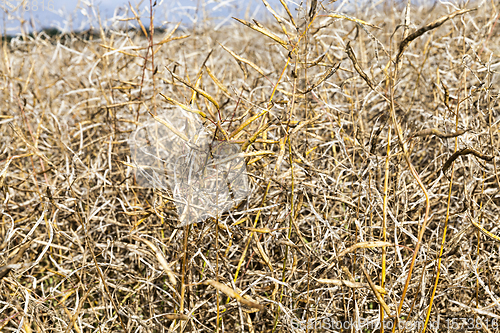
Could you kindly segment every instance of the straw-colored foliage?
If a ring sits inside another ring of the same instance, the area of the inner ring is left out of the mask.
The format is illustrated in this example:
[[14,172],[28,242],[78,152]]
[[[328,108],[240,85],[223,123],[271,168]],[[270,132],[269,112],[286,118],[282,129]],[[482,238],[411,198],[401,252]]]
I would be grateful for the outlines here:
[[[0,165],[0,332],[304,332],[323,323],[359,322],[362,332],[373,332],[377,322],[420,321],[422,331],[439,318],[442,326],[456,318],[482,319],[487,331],[498,331],[492,323],[500,318],[499,252],[500,178],[498,167],[499,135],[500,8],[492,2],[478,1],[461,8],[444,1],[435,5],[388,6],[389,1],[356,9],[345,7],[346,2],[308,2],[307,8],[285,8],[286,1],[264,3],[269,18],[241,17],[215,29],[208,21],[191,28],[176,25],[151,35],[146,14],[130,10],[129,22],[139,29],[103,28],[86,40],[76,33],[47,39],[44,34],[24,35],[4,42],[1,48]],[[216,140],[241,145],[248,177],[249,193],[245,200],[220,216],[190,225],[180,225],[175,200],[169,191],[152,188],[138,181],[139,165],[133,161],[128,143],[132,131],[153,118],[187,142],[190,138],[157,116],[179,107],[200,119]]]

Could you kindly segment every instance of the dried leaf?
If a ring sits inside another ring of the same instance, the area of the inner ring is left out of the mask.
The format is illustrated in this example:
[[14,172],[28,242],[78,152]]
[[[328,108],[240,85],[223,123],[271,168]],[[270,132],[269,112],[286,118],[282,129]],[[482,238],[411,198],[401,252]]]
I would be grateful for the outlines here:
[[242,131],[243,129],[249,125],[254,121],[262,116],[268,112],[268,109],[267,109],[262,112],[253,116],[248,119],[243,123],[229,135],[229,138],[236,138],[236,135]]
[[352,208],[356,208],[356,205],[348,200],[337,197],[331,196],[325,196],[325,198],[330,200],[337,201],[343,203]]
[[319,80],[304,92],[300,92],[303,94],[305,94],[311,91],[328,79],[333,75],[334,75],[340,66],[340,62],[335,66],[333,66],[323,74]]
[[214,98],[202,89],[198,87],[194,86],[183,79],[171,71],[167,68],[167,69],[173,77],[177,80],[206,98],[218,109],[220,108],[219,104],[216,102]]
[[449,91],[447,87],[444,83],[445,82],[441,81],[441,84],[443,88],[444,92],[444,99],[443,101],[445,105],[449,108],[450,108],[449,103]]
[[329,14],[325,15],[328,17],[337,18],[342,18],[350,21],[355,22],[362,25],[366,25],[374,28],[381,29],[381,28],[377,26],[364,21],[356,18],[354,17],[339,13],[334,12],[334,13]]
[[172,37],[172,36],[177,30],[180,25],[180,21],[165,38],[161,41],[155,44],[155,46],[158,46],[154,52],[155,55],[161,48],[161,45],[165,44],[171,41],[176,40],[184,39],[190,36],[191,35],[187,35]]
[[176,285],[176,280],[174,272],[170,269],[170,265],[167,262],[162,253],[153,243],[146,239],[140,237],[134,236],[131,237],[134,239],[140,241],[147,245],[154,253],[160,264],[169,278],[171,285],[174,286]]
[[374,284],[366,270],[364,266],[362,265],[360,266],[367,280],[370,287],[371,288],[380,304],[389,317],[392,317],[392,315],[389,307],[385,302],[383,298],[378,290],[376,285]]
[[371,241],[367,242],[363,242],[357,243],[346,249],[340,252],[337,256],[337,258],[339,258],[349,253],[361,248],[373,248],[378,247],[393,246],[394,244],[388,242],[380,241]]
[[244,227],[242,228],[253,232],[260,233],[270,233],[275,230],[273,230],[268,228],[256,228],[248,227]]
[[285,25],[283,24],[282,17],[278,15],[266,0],[262,0],[266,8],[273,16],[281,27],[284,33],[287,34],[287,31]]
[[256,245],[258,251],[260,255],[270,270],[272,275],[274,275],[274,270],[268,255],[267,255],[258,238],[257,233],[254,233],[254,238]]
[[277,42],[287,49],[288,43],[283,40],[279,37],[277,36],[261,25],[253,24],[237,18],[232,18],[243,24],[256,31],[261,33]]
[[169,123],[161,118],[154,115],[150,112],[150,115],[157,121],[168,128],[169,129],[175,134],[180,137],[180,138],[186,142],[190,141],[189,140],[187,136],[183,133],[176,129]]
[[275,165],[274,172],[276,173],[279,169],[280,168],[283,161],[286,150],[285,147],[286,149],[285,143],[286,145],[286,138],[281,138],[280,141],[280,151]]
[[346,52],[348,56],[351,60],[355,69],[358,73],[365,81],[372,90],[376,90],[374,85],[367,75],[362,69],[359,64],[353,51],[350,45],[350,41],[349,41],[346,46]]
[[11,259],[9,261],[6,265],[0,267],[0,280],[8,274],[12,269],[16,269],[21,267],[22,265],[18,264],[19,261],[22,257],[25,252],[30,246],[32,242],[33,241],[28,241],[28,242],[22,245],[17,251],[16,255]]
[[277,118],[276,118],[271,121],[265,122],[262,127],[261,127],[245,142],[242,146],[242,151],[245,151],[248,147],[249,146],[255,142],[260,134],[266,130],[272,125],[273,125],[277,122]]
[[309,18],[309,20],[312,20],[316,13],[317,4],[317,0],[311,0],[311,2],[310,9],[308,14]]
[[422,137],[426,136],[433,135],[437,136],[441,138],[451,138],[459,136],[465,133],[471,129],[462,130],[458,130],[458,131],[454,133],[450,133],[446,134],[435,128],[431,128],[433,129],[425,129],[417,132],[412,135],[412,137]]
[[186,314],[176,313],[165,313],[167,314],[162,314],[161,317],[162,318],[169,320],[182,320],[184,321],[189,320],[189,316],[185,315]]
[[[329,279],[316,279],[317,282],[322,284],[326,284],[340,286],[345,286],[351,288],[369,288],[369,285],[365,283],[349,281],[350,280]],[[377,291],[382,294],[386,294],[386,290],[380,286],[376,286]]]
[[263,76],[265,76],[265,75],[262,69],[261,69],[254,63],[242,57],[241,57],[232,51],[221,44],[220,44],[222,48],[232,55],[237,61],[244,63],[248,65],[258,72]]
[[399,48],[399,52],[396,59],[396,63],[398,63],[402,55],[408,46],[411,42],[425,33],[436,28],[440,26],[450,19],[451,19],[458,15],[462,15],[468,12],[476,10],[476,8],[472,9],[464,9],[456,11],[448,15],[443,16],[440,18],[420,28],[405,38],[400,44]]
[[280,2],[284,8],[287,13],[287,16],[288,14],[290,20],[296,29],[297,27],[297,26],[294,20],[293,16],[290,11],[284,0],[280,0]]
[[188,106],[177,101],[167,96],[162,93],[159,94],[166,99],[169,102],[180,107],[185,110],[189,112],[194,113],[199,115],[203,118],[207,118],[206,114],[203,112],[199,110],[193,109]]
[[234,298],[239,302],[247,306],[261,310],[265,307],[264,306],[255,301],[252,301],[240,296],[238,293],[231,288],[219,282],[212,280],[208,280],[204,282],[204,284],[209,285],[213,287],[222,292],[228,296]]
[[443,175],[447,170],[458,157],[461,156],[472,154],[477,157],[483,160],[488,161],[492,161],[494,157],[495,156],[489,156],[470,148],[465,148],[455,152],[452,156],[450,156],[443,166],[442,169]]
[[489,231],[487,230],[481,225],[468,213],[467,214],[467,215],[472,225],[478,229],[481,232],[488,237],[498,242],[500,242],[500,237],[495,235]]
[[218,80],[209,68],[208,66],[205,66],[205,68],[210,77],[219,88],[226,96],[231,97],[231,96],[228,89]]

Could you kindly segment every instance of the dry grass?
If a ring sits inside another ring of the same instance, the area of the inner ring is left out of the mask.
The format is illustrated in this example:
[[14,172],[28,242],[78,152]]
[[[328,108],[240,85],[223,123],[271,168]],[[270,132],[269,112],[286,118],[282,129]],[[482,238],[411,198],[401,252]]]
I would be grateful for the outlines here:
[[[338,4],[318,4],[317,10],[301,9],[290,18],[283,7],[272,9],[281,14],[262,23],[236,21],[218,30],[186,31],[175,28],[153,36],[146,28],[136,31],[102,30],[98,38],[85,41],[74,35],[47,40],[40,35],[15,38],[2,46],[0,136],[1,231],[0,260],[0,332],[305,332],[298,322],[365,322],[357,331],[374,332],[374,322],[441,320],[442,328],[454,318],[483,319],[485,332],[497,331],[500,312],[498,216],[500,212],[498,163],[499,142],[498,67],[500,63],[499,8],[489,2],[473,2],[460,12],[451,5],[412,7],[410,11],[385,5],[342,14]],[[244,149],[250,188],[249,196],[231,211],[197,224],[181,226],[171,193],[139,184],[127,140],[139,125],[180,105],[202,112],[206,128],[219,140],[239,144]],[[328,331],[317,327],[306,331]]]

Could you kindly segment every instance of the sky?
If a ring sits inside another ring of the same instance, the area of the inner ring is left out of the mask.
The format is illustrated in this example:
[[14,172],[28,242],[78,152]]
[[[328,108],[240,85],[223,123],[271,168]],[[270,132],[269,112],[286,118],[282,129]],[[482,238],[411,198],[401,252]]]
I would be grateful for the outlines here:
[[[34,24],[36,31],[45,28],[57,28],[62,31],[79,31],[89,29],[89,20],[95,25],[99,15],[104,26],[109,26],[119,18],[134,16],[128,7],[128,0],[22,0],[0,0],[0,8],[2,8],[1,25],[2,34],[6,29],[8,34],[15,34],[20,32],[20,19],[26,20],[25,29],[31,31]],[[218,24],[222,25],[226,22],[231,20],[230,16],[244,17],[246,12],[252,17],[257,17],[260,12],[261,16],[265,11],[261,0],[156,0],[155,13],[155,26],[161,26],[170,23],[182,21],[182,24],[189,25],[196,24],[202,21],[202,17],[211,17]],[[149,14],[149,0],[140,1],[136,0],[129,1],[135,9],[139,8],[142,15],[144,24],[147,25]],[[278,0],[267,0],[274,5],[279,4]],[[292,7],[295,1],[285,0]],[[25,7],[20,7],[23,1]]]

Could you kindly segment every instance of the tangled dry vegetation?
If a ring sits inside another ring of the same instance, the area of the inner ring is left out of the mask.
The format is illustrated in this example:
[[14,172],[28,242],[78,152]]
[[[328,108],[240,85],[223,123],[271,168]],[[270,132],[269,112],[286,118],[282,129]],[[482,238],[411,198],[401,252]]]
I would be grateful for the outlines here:
[[[125,30],[113,25],[87,40],[73,34],[46,39],[43,34],[20,36],[2,44],[0,133],[1,234],[0,257],[0,330],[4,332],[306,332],[305,323],[357,322],[364,325],[342,331],[379,332],[373,325],[383,320],[387,332],[389,323],[437,321],[465,318],[482,319],[485,333],[497,330],[492,323],[500,318],[498,256],[499,177],[497,162],[499,147],[498,67],[500,63],[498,9],[492,2],[480,1],[458,8],[449,3],[414,7],[380,5],[347,12],[338,3],[289,12],[276,6],[265,23],[240,20],[220,29],[172,27],[153,36],[149,29]],[[202,120],[215,139],[239,144],[245,157],[250,191],[246,199],[218,218],[182,227],[170,193],[138,184],[127,139],[138,126],[156,115],[181,107],[207,117]]]

